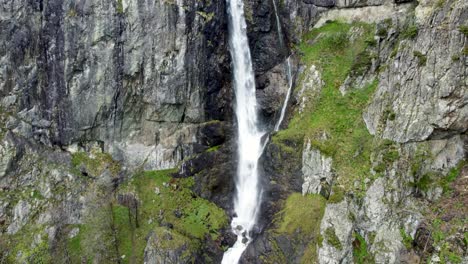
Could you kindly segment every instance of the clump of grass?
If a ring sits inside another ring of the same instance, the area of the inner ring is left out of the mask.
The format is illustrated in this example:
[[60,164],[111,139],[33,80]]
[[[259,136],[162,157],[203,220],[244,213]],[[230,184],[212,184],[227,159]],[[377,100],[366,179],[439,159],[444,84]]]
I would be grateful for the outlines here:
[[416,25],[412,24],[410,25],[409,25],[403,30],[401,34],[402,38],[411,39],[415,38],[418,34],[418,27]]
[[372,56],[371,56],[369,51],[365,50],[357,55],[352,64],[350,74],[354,76],[360,76],[364,74],[372,65]]
[[418,51],[414,51],[413,54],[418,60],[418,65],[421,67],[426,65],[427,59],[426,55],[425,55],[422,53]]
[[463,35],[464,33],[465,37],[468,37],[468,25],[463,25],[459,26],[459,30]]
[[333,227],[329,227],[325,230],[324,234],[325,238],[329,244],[336,248],[336,249],[341,250],[343,249],[342,245],[340,241],[335,232],[335,230]]
[[368,248],[367,243],[365,239],[358,233],[354,233],[353,235],[354,239],[353,244],[353,252],[354,262],[360,264],[370,263],[374,263],[374,260],[372,256],[368,251],[367,246]]
[[402,238],[402,241],[405,246],[408,250],[412,248],[413,246],[413,240],[411,236],[407,234],[404,228],[401,228],[400,230],[400,234]]
[[[280,233],[284,233],[292,235],[296,232],[309,236],[310,235],[318,235],[321,220],[323,216],[326,202],[324,198],[320,195],[311,194],[303,196],[299,193],[292,193],[287,199],[283,210],[279,214],[281,219],[277,230]],[[309,219],[306,221],[303,219]]]
[[335,185],[332,188],[332,192],[328,200],[329,203],[338,203],[344,200],[345,195],[344,190],[344,189]]

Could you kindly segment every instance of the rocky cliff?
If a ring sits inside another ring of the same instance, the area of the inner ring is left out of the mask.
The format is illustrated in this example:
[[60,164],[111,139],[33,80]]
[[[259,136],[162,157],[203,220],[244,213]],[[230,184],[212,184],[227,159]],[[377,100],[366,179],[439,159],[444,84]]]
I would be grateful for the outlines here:
[[[233,241],[228,229],[236,161],[230,60],[227,42],[228,30],[225,1],[159,1],[132,0],[76,1],[36,1],[0,1],[0,258],[2,263],[219,263],[223,252]],[[289,55],[293,63],[294,93],[289,105],[283,130],[273,133],[261,159],[264,194],[261,219],[255,241],[244,254],[242,263],[459,263],[467,262],[468,168],[466,163],[468,118],[467,72],[468,6],[464,0],[376,1],[306,0],[277,2],[281,31],[278,27],[272,0],[247,0],[246,16],[257,85],[257,96],[265,127],[271,129],[276,121],[288,88],[285,61]]]

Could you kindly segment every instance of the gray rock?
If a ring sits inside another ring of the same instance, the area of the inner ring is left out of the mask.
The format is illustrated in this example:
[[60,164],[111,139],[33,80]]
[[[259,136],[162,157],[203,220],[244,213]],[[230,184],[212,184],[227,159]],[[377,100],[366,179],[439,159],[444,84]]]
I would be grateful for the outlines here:
[[[372,102],[364,114],[364,119],[370,132],[398,142],[422,141],[431,138],[442,138],[457,134],[464,133],[468,128],[468,104],[466,84],[466,78],[467,68],[462,60],[451,60],[455,56],[463,56],[460,53],[464,46],[465,38],[457,29],[461,24],[460,18],[466,10],[463,6],[463,1],[454,1],[452,9],[440,9],[434,12],[432,5],[424,3],[416,8],[418,32],[414,39],[405,39],[400,42],[398,51],[394,58],[381,58],[388,66],[379,77],[380,81]],[[393,113],[394,118],[388,119],[388,112]],[[447,27],[454,30],[447,30],[443,27]]]
[[[320,151],[315,149],[311,147],[310,139],[308,139],[305,144],[302,155],[302,168],[303,178],[304,182],[302,186],[302,194],[314,194],[321,193],[322,189],[331,186],[333,178],[332,165],[332,159],[321,154]],[[330,190],[325,190],[328,192]]]
[[[320,264],[327,264],[350,263],[352,262],[353,256],[352,240],[353,224],[349,217],[350,212],[348,208],[348,204],[345,199],[341,202],[336,204],[327,204],[324,216],[321,221],[320,230],[321,234],[324,239],[321,246],[318,250],[318,259]],[[327,239],[326,230],[330,228],[333,230],[342,248],[338,248],[330,243]]]
[[32,206],[24,200],[20,200],[15,206],[13,210],[14,215],[12,221],[12,223],[8,226],[7,231],[8,234],[14,234],[18,232],[26,223],[28,221],[31,209]]

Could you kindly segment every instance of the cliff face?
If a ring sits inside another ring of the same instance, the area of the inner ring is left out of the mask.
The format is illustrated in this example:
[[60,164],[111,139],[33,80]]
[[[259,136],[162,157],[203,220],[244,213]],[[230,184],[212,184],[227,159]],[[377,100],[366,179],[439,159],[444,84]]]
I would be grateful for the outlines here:
[[[77,262],[218,263],[225,247],[233,243],[228,230],[236,161],[233,122],[230,60],[227,43],[228,26],[225,1],[146,1],[142,0],[50,1],[0,1],[0,188],[0,259],[6,262],[27,263],[35,260]],[[341,1],[327,0],[281,1],[277,3],[282,35],[278,31],[272,0],[246,1],[246,16],[257,84],[257,95],[265,127],[274,126],[288,88],[285,67],[287,56],[293,61],[294,91],[283,130],[273,135],[261,160],[265,189],[259,233],[241,261],[247,263],[416,263],[420,260],[447,263],[466,261],[466,164],[468,117],[467,98],[467,4],[463,1]]]
[[157,169],[171,168],[194,151],[194,145],[200,142],[197,134],[204,122],[214,119],[221,120],[231,119],[230,93],[221,90],[230,79],[226,42],[226,22],[224,2],[206,4],[195,1],[180,1],[171,3],[162,1],[29,1],[9,1],[2,4],[2,76],[2,110],[20,117],[18,121],[10,126],[28,137],[47,145],[66,147],[78,142],[97,141],[104,142],[105,151],[133,166],[144,164],[146,168]]

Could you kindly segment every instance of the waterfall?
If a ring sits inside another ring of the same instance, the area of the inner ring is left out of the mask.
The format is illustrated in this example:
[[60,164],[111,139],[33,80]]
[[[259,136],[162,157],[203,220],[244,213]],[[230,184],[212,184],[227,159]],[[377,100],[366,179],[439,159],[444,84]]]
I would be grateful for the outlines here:
[[[274,131],[279,131],[280,126],[284,118],[286,112],[292,89],[293,84],[292,77],[290,58],[290,57],[287,58],[286,73],[287,73],[288,89],[287,94],[282,107],[280,114],[280,116],[275,126]],[[279,43],[281,48],[284,48],[284,43],[283,38],[282,29],[277,7],[275,0],[272,0],[276,18],[276,22],[278,30],[278,35]]]
[[238,163],[236,183],[236,194],[234,200],[234,205],[235,215],[231,223],[232,230],[237,236],[237,242],[224,254],[222,264],[237,264],[242,254],[252,240],[251,236],[251,232],[256,223],[260,206],[261,199],[258,170],[258,160],[262,152],[261,139],[263,134],[258,127],[257,109],[255,81],[246,31],[247,29],[244,13],[244,6],[242,0],[226,0],[228,5],[230,36],[229,42],[231,55],[233,63],[233,79],[235,90],[235,111],[237,119],[238,131]]

